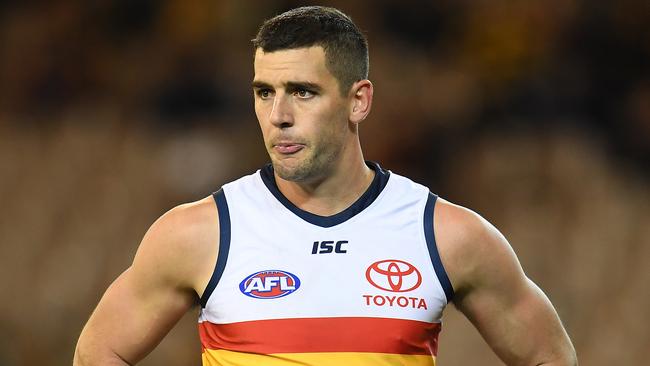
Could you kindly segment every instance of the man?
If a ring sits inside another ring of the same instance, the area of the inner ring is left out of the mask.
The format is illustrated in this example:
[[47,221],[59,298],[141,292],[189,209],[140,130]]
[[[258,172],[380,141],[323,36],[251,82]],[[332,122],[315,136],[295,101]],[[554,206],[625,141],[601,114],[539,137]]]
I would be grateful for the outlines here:
[[149,353],[186,311],[199,302],[201,309],[199,325],[204,365],[286,365],[296,363],[308,365],[435,365],[442,312],[451,300],[469,318],[500,358],[510,365],[577,365],[574,349],[547,297],[524,274],[506,239],[479,215],[434,196],[428,189],[363,159],[357,128],[371,110],[374,87],[368,79],[367,41],[348,17],[335,8],[307,7],[292,10],[266,21],[254,41],[255,50],[253,87],[255,110],[272,163],[255,173],[226,185],[211,197],[175,208],[156,221],[145,235],[132,265],[109,288],[81,334],[75,354],[75,365],[133,365]]

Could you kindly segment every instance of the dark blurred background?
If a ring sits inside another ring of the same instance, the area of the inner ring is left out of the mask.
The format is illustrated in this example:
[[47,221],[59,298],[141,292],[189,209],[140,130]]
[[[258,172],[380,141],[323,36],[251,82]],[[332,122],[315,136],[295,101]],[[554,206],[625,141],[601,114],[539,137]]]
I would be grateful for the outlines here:
[[[501,0],[383,1],[324,1],[349,13],[369,37],[375,100],[372,113],[361,129],[366,158],[422,183],[449,200],[473,208],[499,227],[511,242],[529,276],[543,288],[554,303],[572,337],[582,365],[643,365],[650,359],[650,168],[650,2],[641,0],[595,1],[558,0],[510,1]],[[128,266],[143,234],[157,217],[176,204],[203,198],[224,183],[258,168],[267,161],[252,105],[252,49],[250,42],[263,19],[306,2],[290,1],[138,0],[0,2],[0,366],[70,365],[77,335],[108,284]],[[440,365],[501,365],[473,328],[450,305],[441,337]],[[184,365],[200,363],[195,311],[190,313],[142,365]]]

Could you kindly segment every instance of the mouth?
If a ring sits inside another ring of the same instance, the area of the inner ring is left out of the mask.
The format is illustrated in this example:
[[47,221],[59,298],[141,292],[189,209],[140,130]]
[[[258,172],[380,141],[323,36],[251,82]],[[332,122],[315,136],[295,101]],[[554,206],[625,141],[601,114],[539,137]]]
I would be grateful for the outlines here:
[[287,142],[283,142],[279,143],[273,144],[273,149],[279,153],[283,155],[291,155],[296,153],[303,149],[305,146],[304,144]]

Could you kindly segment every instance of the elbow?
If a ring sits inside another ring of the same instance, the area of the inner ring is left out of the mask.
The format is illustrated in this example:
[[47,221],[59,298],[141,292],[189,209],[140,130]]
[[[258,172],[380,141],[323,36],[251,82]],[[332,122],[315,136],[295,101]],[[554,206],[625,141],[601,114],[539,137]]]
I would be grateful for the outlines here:
[[571,343],[567,343],[566,345],[552,353],[546,354],[546,356],[539,356],[534,359],[530,359],[521,363],[517,363],[517,365],[545,366],[578,366],[578,361],[576,352]]
[[537,366],[578,366],[578,361],[576,353],[572,346],[568,350],[551,362],[539,363],[534,364]]
[[73,366],[96,366],[100,365],[105,366],[131,366],[131,364],[112,352],[106,352],[106,350],[93,349],[93,347],[85,346],[81,339],[75,349],[73,360]]
[[567,366],[578,366],[578,362],[577,355],[575,351],[576,350],[572,350],[568,356],[566,363]]
[[91,366],[91,364],[86,356],[86,354],[82,348],[77,343],[74,354],[73,359],[73,366]]
[[560,361],[549,364],[551,366],[578,366],[578,361],[576,356],[574,352],[574,354],[569,356]]
[[92,340],[93,338],[87,335],[86,329],[84,329],[81,334],[76,344],[74,352],[73,361],[73,366],[92,366],[98,364],[97,355],[99,354],[96,349],[93,349],[95,344]]
[[563,365],[572,366],[578,366],[578,360],[576,352],[574,347],[570,340],[569,340],[566,351],[564,355],[564,360],[565,358]]

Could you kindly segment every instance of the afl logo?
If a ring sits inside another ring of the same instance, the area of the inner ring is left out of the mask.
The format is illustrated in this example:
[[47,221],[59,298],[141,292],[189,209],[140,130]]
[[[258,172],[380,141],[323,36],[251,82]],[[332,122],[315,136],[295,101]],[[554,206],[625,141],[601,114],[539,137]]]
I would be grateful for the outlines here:
[[243,280],[239,285],[240,290],[244,295],[255,298],[268,299],[273,299],[286,296],[297,290],[300,286],[300,281],[297,276],[288,272],[279,270],[265,270],[250,275]]
[[393,292],[406,292],[414,290],[420,286],[422,279],[420,272],[412,264],[399,260],[390,259],[375,262],[368,267],[366,271],[366,279],[374,286],[382,290]]

